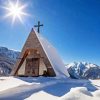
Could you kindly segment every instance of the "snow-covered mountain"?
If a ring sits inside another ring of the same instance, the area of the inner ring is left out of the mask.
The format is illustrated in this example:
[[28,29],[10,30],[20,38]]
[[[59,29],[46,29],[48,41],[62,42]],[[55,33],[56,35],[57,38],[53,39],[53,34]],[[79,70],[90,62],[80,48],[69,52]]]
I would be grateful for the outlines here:
[[[79,79],[83,78],[88,79],[100,79],[100,66],[99,66],[95,64],[83,62],[75,62],[73,63],[67,64],[66,66],[71,77],[74,78]],[[11,71],[13,67],[13,66],[15,63],[20,53],[19,51],[11,50],[5,47],[0,47],[0,76],[5,75],[9,75],[9,74]]]
[[66,66],[70,75],[72,78],[81,79],[81,78],[88,79],[100,79],[100,66],[99,66],[95,64],[83,62],[75,62],[73,63],[67,64]]
[[3,75],[8,75],[10,73],[15,62],[20,53],[20,52],[8,49],[9,48],[4,47],[0,47],[0,76]]

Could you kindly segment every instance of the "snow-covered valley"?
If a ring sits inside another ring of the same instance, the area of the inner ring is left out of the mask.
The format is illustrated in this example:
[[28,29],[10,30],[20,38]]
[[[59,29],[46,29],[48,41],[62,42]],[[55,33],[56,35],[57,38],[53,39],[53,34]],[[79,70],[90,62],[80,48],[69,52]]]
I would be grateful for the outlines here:
[[60,79],[44,77],[25,77],[27,78],[23,77],[0,77],[0,100],[34,100],[32,99],[39,100],[81,100],[85,99],[86,100],[99,100],[100,98],[100,80],[83,80],[67,79],[69,78],[64,79]]

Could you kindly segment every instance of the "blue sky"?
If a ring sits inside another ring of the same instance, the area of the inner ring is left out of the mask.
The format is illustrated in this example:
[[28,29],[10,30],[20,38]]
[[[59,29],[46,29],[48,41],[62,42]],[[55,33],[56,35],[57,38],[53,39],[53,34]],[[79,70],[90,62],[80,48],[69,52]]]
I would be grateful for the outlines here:
[[[31,29],[37,22],[39,19],[44,25],[44,27],[41,27],[41,33],[44,37],[48,39],[48,41],[52,43],[56,48],[65,63],[68,63],[76,61],[84,61],[99,64],[100,66],[100,0],[20,0],[21,4],[23,4],[27,3],[28,7],[24,10],[32,16],[27,16],[23,18],[23,24],[19,22],[21,21],[16,20],[14,24],[12,26],[12,18],[10,17],[6,19],[2,18],[5,14],[5,13],[4,9],[0,8],[0,46],[5,46],[11,49],[20,50],[21,50],[28,35]],[[0,6],[5,5],[7,5],[7,0],[0,0]]]

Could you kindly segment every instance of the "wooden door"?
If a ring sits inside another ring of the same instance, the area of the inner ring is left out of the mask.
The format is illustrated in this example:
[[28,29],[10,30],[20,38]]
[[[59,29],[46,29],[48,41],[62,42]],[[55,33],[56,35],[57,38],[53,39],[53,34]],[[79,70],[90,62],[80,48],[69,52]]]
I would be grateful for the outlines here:
[[26,60],[25,73],[26,76],[39,76],[39,58],[27,58]]

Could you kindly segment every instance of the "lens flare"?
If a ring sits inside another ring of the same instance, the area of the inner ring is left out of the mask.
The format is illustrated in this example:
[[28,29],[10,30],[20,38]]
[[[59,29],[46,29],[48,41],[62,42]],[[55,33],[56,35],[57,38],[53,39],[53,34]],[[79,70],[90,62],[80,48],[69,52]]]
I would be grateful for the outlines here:
[[24,11],[27,6],[26,4],[24,5],[20,5],[18,0],[15,2],[17,3],[9,1],[7,8],[6,6],[1,7],[7,10],[8,12],[4,17],[4,18],[11,17],[12,17],[12,25],[14,23],[16,19],[19,19],[21,23],[23,23],[22,18],[22,16],[28,16],[29,14],[25,12]]

